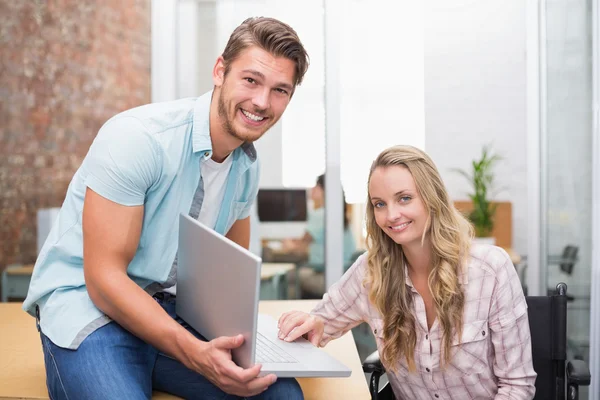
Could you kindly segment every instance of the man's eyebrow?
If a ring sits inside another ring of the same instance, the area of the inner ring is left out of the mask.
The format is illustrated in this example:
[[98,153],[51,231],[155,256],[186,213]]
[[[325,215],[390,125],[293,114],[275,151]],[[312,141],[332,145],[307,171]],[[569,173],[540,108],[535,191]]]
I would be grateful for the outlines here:
[[[250,69],[247,69],[242,71],[243,73],[247,73],[255,76],[264,80],[266,76],[262,73],[258,71]],[[288,83],[282,82],[275,84],[276,87],[285,89],[289,91],[293,91],[293,86]]]
[[250,69],[247,69],[242,71],[244,73],[248,73],[254,75],[263,79],[265,78],[265,75],[258,71]]

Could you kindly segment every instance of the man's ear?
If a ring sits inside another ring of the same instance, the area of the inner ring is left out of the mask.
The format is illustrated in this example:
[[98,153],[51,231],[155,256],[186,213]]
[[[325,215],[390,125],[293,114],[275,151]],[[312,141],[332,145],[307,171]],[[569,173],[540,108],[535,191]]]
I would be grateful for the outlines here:
[[219,56],[217,59],[213,69],[213,81],[214,85],[218,87],[222,86],[225,76],[224,78],[225,72],[225,64],[224,60],[222,56]]

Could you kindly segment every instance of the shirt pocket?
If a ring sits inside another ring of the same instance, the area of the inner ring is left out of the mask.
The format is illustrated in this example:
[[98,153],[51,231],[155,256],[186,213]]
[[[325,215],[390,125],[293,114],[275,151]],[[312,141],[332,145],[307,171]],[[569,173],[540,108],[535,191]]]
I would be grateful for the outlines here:
[[377,319],[372,319],[369,324],[371,328],[371,330],[376,340],[378,348],[381,352],[381,347],[379,347],[383,345],[383,319]]
[[489,335],[488,320],[480,320],[471,322],[464,323],[460,343],[456,335],[452,343],[450,352],[451,358],[448,367],[448,373],[452,374],[465,375],[477,374],[489,369],[488,361]]

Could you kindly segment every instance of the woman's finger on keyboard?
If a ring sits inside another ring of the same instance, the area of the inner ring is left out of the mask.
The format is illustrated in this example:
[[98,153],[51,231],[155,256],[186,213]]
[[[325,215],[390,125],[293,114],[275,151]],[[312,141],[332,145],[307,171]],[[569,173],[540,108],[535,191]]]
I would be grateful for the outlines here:
[[295,320],[294,326],[288,333],[284,338],[284,340],[290,342],[295,340],[299,337],[303,335],[313,331],[316,327],[316,319],[307,314],[301,319]]
[[288,336],[291,331],[298,326],[302,325],[306,319],[310,318],[309,314],[302,312],[296,311],[286,316],[284,320],[281,321],[279,328],[279,338],[283,339]]
[[278,322],[278,328],[280,328],[282,324],[284,324],[287,319],[291,316],[300,312],[298,311],[292,310],[294,311],[289,311],[284,313],[279,317]]
[[320,342],[323,335],[324,329],[324,324],[322,320],[318,317],[309,315],[309,317],[300,325],[295,327],[287,336],[284,340],[290,342],[296,340],[297,338],[306,334],[308,340],[314,345],[318,347],[320,346]]

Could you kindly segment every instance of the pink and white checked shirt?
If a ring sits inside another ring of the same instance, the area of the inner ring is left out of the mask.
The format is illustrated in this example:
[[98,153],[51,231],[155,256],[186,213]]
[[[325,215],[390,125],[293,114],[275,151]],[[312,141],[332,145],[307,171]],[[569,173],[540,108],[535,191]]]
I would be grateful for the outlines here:
[[[531,344],[526,302],[517,273],[507,253],[499,247],[474,244],[471,249],[471,257],[467,267],[459,279],[465,294],[465,304],[462,337],[460,342],[454,337],[450,363],[443,370],[440,360],[442,344],[442,333],[437,318],[428,331],[424,301],[413,286],[407,274],[407,283],[413,295],[413,313],[416,318],[417,339],[414,357],[417,370],[409,374],[406,361],[402,358],[395,373],[387,374],[396,397],[404,400],[469,399],[532,399],[534,395],[536,374],[533,368]],[[367,260],[364,254],[328,292],[311,313],[325,319],[325,329],[321,347],[364,321],[370,325],[380,352],[383,344],[383,318],[368,299],[368,290],[362,283],[367,270]]]

